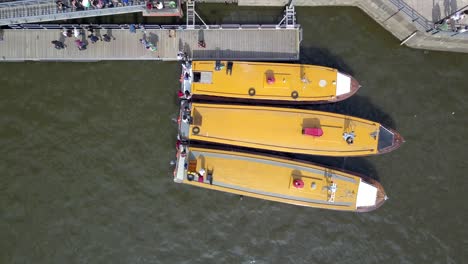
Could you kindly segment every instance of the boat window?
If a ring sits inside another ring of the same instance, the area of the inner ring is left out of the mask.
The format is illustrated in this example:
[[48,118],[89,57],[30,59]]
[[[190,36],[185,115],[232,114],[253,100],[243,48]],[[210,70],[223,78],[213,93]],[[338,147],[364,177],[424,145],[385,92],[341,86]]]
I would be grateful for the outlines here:
[[193,72],[193,82],[198,83],[202,83],[211,84],[212,82],[212,72]]
[[200,82],[201,77],[201,73],[199,72],[193,72],[193,82]]

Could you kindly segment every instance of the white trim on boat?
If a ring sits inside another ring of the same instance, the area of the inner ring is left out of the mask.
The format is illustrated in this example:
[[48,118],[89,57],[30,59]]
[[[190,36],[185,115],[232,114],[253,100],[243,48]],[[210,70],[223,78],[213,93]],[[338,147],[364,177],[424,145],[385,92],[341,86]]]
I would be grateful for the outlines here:
[[376,206],[378,188],[375,187],[361,180],[359,186],[357,194],[356,205],[358,207]]
[[339,72],[338,71],[337,75],[336,96],[338,96],[349,93],[351,90],[351,77],[348,76]]
[[185,163],[187,158],[187,156],[183,157],[179,156],[178,161],[176,165],[176,174],[174,178],[174,182],[181,183],[182,183],[185,177],[186,171],[185,167]]

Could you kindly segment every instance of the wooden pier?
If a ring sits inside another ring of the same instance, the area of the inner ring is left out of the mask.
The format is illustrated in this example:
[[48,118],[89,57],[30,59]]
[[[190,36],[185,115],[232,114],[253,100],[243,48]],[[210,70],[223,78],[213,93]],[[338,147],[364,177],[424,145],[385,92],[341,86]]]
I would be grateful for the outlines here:
[[[54,29],[4,29],[0,34],[3,39],[0,43],[0,58],[4,61],[92,61],[115,60],[177,60],[177,54],[180,50],[187,52],[188,56],[200,60],[207,59],[265,60],[271,61],[276,60],[290,61],[299,59],[299,46],[301,39],[301,30],[299,26],[292,28],[280,28],[273,26],[222,26],[206,29],[186,29],[182,28],[172,29],[165,28],[153,29],[138,29],[134,34],[127,29],[115,28],[108,28],[94,29],[94,34],[100,38],[105,34],[111,36],[110,42],[100,41],[92,44],[87,36],[89,33],[84,28],[80,29],[83,34],[78,38],[87,44],[87,49],[79,50],[75,43],[76,38],[62,36],[63,28],[74,28],[70,25],[61,25]],[[156,51],[147,50],[139,40],[144,38],[157,47]],[[57,50],[50,41],[60,40],[66,45],[65,49]],[[207,45],[203,48],[198,45],[199,40],[203,40]]]

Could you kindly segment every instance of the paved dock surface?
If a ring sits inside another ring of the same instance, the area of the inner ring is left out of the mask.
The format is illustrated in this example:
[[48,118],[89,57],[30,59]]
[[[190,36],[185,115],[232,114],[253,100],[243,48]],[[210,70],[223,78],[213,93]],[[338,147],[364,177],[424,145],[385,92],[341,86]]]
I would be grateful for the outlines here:
[[[444,18],[451,12],[462,9],[467,5],[468,0],[360,0],[294,0],[294,6],[353,6],[358,7],[407,46],[422,49],[468,53],[468,31],[462,33],[459,32],[439,30],[434,27],[433,19]],[[238,0],[239,6],[283,6],[288,4],[288,0]],[[461,24],[468,20],[468,17],[459,23]],[[434,17],[431,15],[434,11]],[[440,11],[440,15],[436,14]]]
[[[3,39],[0,43],[0,58],[4,61],[23,61],[27,60],[40,61],[89,61],[112,60],[175,60],[179,50],[183,50],[195,59],[226,59],[249,60],[299,60],[300,28],[294,29],[225,29],[191,30],[187,29],[170,31],[166,29],[155,29],[139,30],[135,33],[122,29],[107,29],[95,30],[96,36],[101,37],[106,34],[112,37],[110,42],[100,41],[93,44],[86,38],[87,31],[79,38],[87,44],[86,50],[79,50],[75,43],[76,37],[63,37],[61,29],[25,29],[19,30],[7,29],[2,31]],[[147,50],[139,40],[143,38],[157,47],[157,51]],[[50,41],[59,40],[66,44],[66,49],[57,50]],[[197,42],[203,38],[207,47],[199,47]]]

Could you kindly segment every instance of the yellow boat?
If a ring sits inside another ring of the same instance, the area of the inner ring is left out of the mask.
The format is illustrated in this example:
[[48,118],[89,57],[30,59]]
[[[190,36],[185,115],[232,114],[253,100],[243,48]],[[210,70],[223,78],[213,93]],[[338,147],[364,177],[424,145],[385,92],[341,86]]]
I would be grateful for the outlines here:
[[278,103],[329,103],[343,100],[356,93],[360,86],[354,78],[337,70],[337,69],[313,65],[257,62],[219,61],[187,61],[182,64],[182,73],[181,78],[182,88],[179,96],[184,97],[190,96],[196,99],[233,100],[239,99],[246,100],[260,100]]
[[190,103],[183,99],[182,103],[179,133],[182,138],[187,140],[239,146],[274,151],[329,156],[358,156],[373,155],[388,152],[397,148],[403,142],[403,138],[397,133],[375,122],[339,114],[317,111],[286,108],[238,105]]
[[250,153],[191,147],[184,145],[179,145],[176,166],[174,173],[174,182],[183,183],[199,187],[278,202],[311,207],[344,211],[365,212],[373,210],[382,205],[387,198],[381,185],[376,180],[364,178],[352,174],[300,161],[296,161],[272,156],[257,155]]

